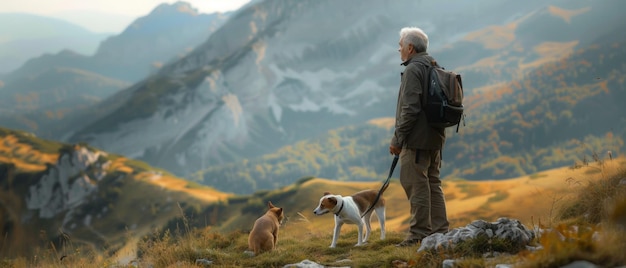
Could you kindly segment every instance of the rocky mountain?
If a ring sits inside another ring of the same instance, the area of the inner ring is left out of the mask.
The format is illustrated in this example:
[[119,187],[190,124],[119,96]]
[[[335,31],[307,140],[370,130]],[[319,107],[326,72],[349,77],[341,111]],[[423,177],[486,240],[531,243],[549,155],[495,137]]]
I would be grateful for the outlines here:
[[0,74],[5,74],[14,71],[31,58],[37,57],[47,53],[53,54],[63,50],[68,49],[84,55],[93,55],[101,41],[106,38],[108,34],[93,33],[88,30],[77,25],[63,20],[30,14],[18,13],[0,13]]
[[205,14],[200,13],[187,2],[178,2],[171,4],[162,4],[158,6],[149,14],[136,20],[119,35],[108,38],[98,48],[92,60],[112,68],[98,72],[105,75],[129,81],[135,81],[144,77],[149,73],[157,70],[167,62],[181,57],[203,42],[228,18],[228,14],[217,13]]
[[[159,72],[125,90],[126,99],[117,98],[122,102],[99,118],[90,118],[91,124],[72,133],[67,140],[73,142],[83,141],[113,152],[140,159],[186,177],[205,168],[243,159],[251,159],[297,141],[314,137],[330,129],[383,116],[393,116],[400,67],[397,52],[398,31],[403,26],[418,25],[431,34],[430,52],[445,66],[463,73],[468,97],[494,88],[512,79],[521,79],[544,63],[555,62],[601,37],[605,31],[600,29],[619,27],[624,19],[615,12],[625,4],[619,1],[496,1],[485,0],[451,4],[441,1],[261,1],[238,11],[204,43],[182,58],[164,66]],[[485,107],[513,104],[507,98],[507,102],[487,103]],[[550,27],[539,27],[549,22]]]
[[0,96],[4,105],[0,118],[1,126],[33,132],[40,136],[58,140],[69,129],[80,127],[90,120],[83,118],[76,120],[76,115],[84,115],[97,116],[97,110],[85,111],[85,107],[91,108],[94,104],[136,81],[157,70],[167,61],[180,57],[202,42],[224,21],[228,18],[229,13],[201,14],[187,2],[179,2],[172,4],[161,4],[149,14],[136,20],[122,33],[108,38],[100,44],[95,54],[86,55],[70,50],[64,50],[54,54],[46,54],[30,60],[19,69],[5,76],[0,83]]
[[3,242],[0,246],[0,256],[11,256],[32,253],[34,246],[51,243],[61,249],[70,242],[89,246],[97,252],[108,250],[115,251],[131,237],[148,233],[154,227],[163,225],[182,211],[204,205],[229,195],[205,187],[195,186],[168,173],[141,163],[79,144],[65,144],[40,139],[28,133],[0,128],[0,231],[3,235]]
[[102,42],[93,55],[74,55],[67,53],[49,54],[28,60],[22,67],[8,75],[5,80],[9,82],[13,79],[35,75],[52,67],[57,66],[82,69],[123,81],[136,82],[155,70],[169,60],[183,55],[206,39],[228,16],[220,13],[204,14],[198,13],[196,9],[187,2],[178,2],[171,4],[160,4],[147,15],[137,19],[120,34],[109,37]]

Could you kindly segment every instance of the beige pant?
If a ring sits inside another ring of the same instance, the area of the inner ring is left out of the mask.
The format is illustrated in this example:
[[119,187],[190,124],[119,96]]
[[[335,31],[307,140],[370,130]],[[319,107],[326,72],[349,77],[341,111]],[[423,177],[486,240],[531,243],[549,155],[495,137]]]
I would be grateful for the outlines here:
[[[440,174],[439,170],[441,157],[440,150],[417,150],[404,148],[400,155],[400,181],[410,203],[410,212],[411,214],[409,232],[407,239],[421,239],[433,233],[444,233],[448,231],[449,225],[447,218],[445,200],[441,185]],[[419,155],[416,159],[416,151]]]

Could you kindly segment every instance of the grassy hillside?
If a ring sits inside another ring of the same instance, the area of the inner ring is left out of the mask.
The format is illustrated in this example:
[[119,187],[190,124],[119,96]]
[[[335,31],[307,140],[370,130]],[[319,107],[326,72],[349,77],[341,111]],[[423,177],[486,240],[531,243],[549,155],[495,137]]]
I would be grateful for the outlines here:
[[[263,214],[264,209],[260,207],[251,210],[252,205],[228,204],[229,210],[255,211],[243,219],[243,215],[228,218],[221,228],[195,228],[179,229],[179,238],[165,237],[154,240],[147,240],[139,245],[141,253],[138,263],[150,263],[167,266],[173,264],[193,266],[196,259],[203,258],[214,261],[213,267],[280,267],[306,259],[330,266],[375,267],[439,267],[444,259],[458,259],[455,267],[490,267],[504,263],[515,264],[521,267],[561,267],[574,261],[585,260],[603,267],[613,267],[626,264],[626,259],[623,255],[626,245],[623,239],[623,228],[626,224],[626,195],[620,185],[626,175],[626,158],[610,160],[601,160],[574,167],[564,167],[510,180],[477,182],[469,181],[446,181],[444,188],[447,198],[449,216],[452,221],[452,228],[464,226],[477,219],[492,221],[504,216],[518,219],[529,228],[540,228],[547,231],[535,243],[541,244],[544,248],[535,252],[526,250],[513,255],[501,254],[484,254],[478,247],[471,250],[460,248],[439,252],[415,252],[415,248],[398,248],[393,245],[402,240],[406,229],[408,204],[397,182],[393,182],[385,194],[389,204],[387,208],[388,238],[383,241],[379,240],[378,225],[374,223],[372,238],[366,246],[355,249],[356,227],[349,225],[344,225],[337,249],[328,249],[332,236],[332,215],[314,216],[312,212],[322,191],[331,189],[334,193],[347,194],[363,189],[379,187],[378,183],[339,182],[313,178],[303,179],[296,184],[279,190],[252,195],[261,202],[270,201],[285,209],[287,217],[281,228],[278,246],[275,252],[250,257],[242,253],[247,247],[247,233],[255,218]],[[232,226],[243,222],[243,231]],[[170,230],[173,235],[177,230]]]
[[[90,177],[92,173],[105,174],[102,178],[88,180],[97,186],[97,191],[83,199],[81,204],[76,207],[66,204],[65,210],[51,218],[40,216],[38,210],[28,208],[27,199],[34,186],[55,168],[60,156],[74,153],[82,147],[94,152],[98,150],[81,144],[71,145],[40,139],[28,133],[0,128],[0,228],[3,237],[0,243],[0,256],[27,256],[34,253],[34,245],[44,245],[48,243],[59,248],[65,248],[70,241],[75,245],[85,245],[98,252],[105,251],[113,252],[125,244],[127,240],[148,233],[152,228],[160,226],[179,214],[179,210],[191,207],[201,207],[230,195],[207,187],[188,182],[173,176],[165,171],[153,168],[144,163],[118,156],[104,153],[97,161],[96,165],[88,167],[76,177],[65,178],[71,181]],[[71,171],[58,171],[73,176]],[[54,193],[71,194],[58,190]]]
[[[562,167],[512,179],[500,180],[471,181],[458,179],[454,180],[445,180],[443,185],[448,207],[448,214],[454,227],[463,226],[475,219],[495,220],[499,217],[507,217],[516,218],[526,223],[541,220],[545,223],[553,218],[555,211],[562,205],[559,200],[579,187],[607,177],[621,171],[626,159],[602,160],[602,166],[596,163],[592,164]],[[311,222],[314,228],[332,225],[332,217],[315,216],[312,212],[323,192],[328,191],[337,194],[348,195],[363,189],[378,189],[382,182],[345,182],[319,178],[310,177],[300,179],[296,183],[273,190],[255,192],[255,194],[232,197],[223,202],[209,206],[203,213],[188,216],[189,223],[195,226],[202,226],[204,217],[219,218],[215,228],[224,231],[239,229],[247,230],[252,219],[258,218],[258,211],[263,211],[268,201],[272,201],[275,205],[284,207],[289,221],[306,219]],[[408,205],[405,194],[395,176],[384,195],[390,205],[387,210],[388,229],[398,231],[406,229]]]
[[[73,252],[44,251],[45,247],[41,248],[42,258],[38,262],[23,258],[4,260],[14,267],[23,267],[35,264],[39,266],[69,266],[98,267],[124,261],[139,265],[194,267],[197,259],[213,260],[212,267],[279,267],[307,259],[330,266],[375,267],[438,267],[445,258],[464,258],[457,263],[458,267],[484,267],[502,263],[516,263],[521,267],[559,267],[576,260],[586,260],[604,267],[612,267],[626,264],[623,254],[626,244],[615,237],[624,236],[615,226],[626,225],[626,197],[619,187],[620,180],[626,176],[626,158],[602,160],[575,167],[565,167],[508,180],[479,182],[458,180],[445,182],[444,189],[447,199],[449,217],[452,221],[452,228],[464,226],[477,219],[492,221],[504,216],[518,219],[529,228],[542,228],[548,231],[535,242],[545,247],[538,251],[523,251],[515,255],[498,255],[492,258],[484,258],[482,253],[458,249],[444,253],[426,252],[416,253],[414,248],[397,248],[393,245],[402,240],[406,231],[408,204],[397,181],[393,182],[385,194],[387,201],[387,240],[379,240],[379,229],[374,217],[373,232],[370,243],[355,249],[356,229],[353,225],[344,225],[337,249],[328,249],[332,236],[332,215],[315,216],[311,213],[323,191],[330,190],[335,193],[347,195],[362,189],[380,187],[378,182],[340,182],[318,178],[306,178],[293,185],[248,196],[233,196],[196,214],[187,212],[179,215],[178,220],[170,222],[170,229],[155,229],[150,235],[138,240],[136,245],[122,248],[113,256],[92,255],[92,251],[81,251],[79,246],[69,245]],[[251,257],[243,253],[247,248],[247,234],[256,218],[265,213],[267,200],[284,209],[287,216],[280,230],[278,247],[274,252]],[[563,240],[550,230],[556,230],[569,239]],[[211,219],[217,219],[216,225],[206,226]],[[579,228],[578,232],[571,231],[574,226]],[[592,239],[593,232],[597,232],[594,236],[601,240]],[[599,217],[588,217],[596,212]],[[58,260],[65,253],[67,258]]]

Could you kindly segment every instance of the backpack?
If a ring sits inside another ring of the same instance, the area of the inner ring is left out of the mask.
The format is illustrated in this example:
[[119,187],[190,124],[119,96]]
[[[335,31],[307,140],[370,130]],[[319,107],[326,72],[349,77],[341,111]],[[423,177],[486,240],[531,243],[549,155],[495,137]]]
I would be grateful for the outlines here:
[[424,88],[426,92],[423,108],[430,126],[438,128],[445,128],[457,125],[457,133],[459,128],[460,122],[464,118],[463,95],[463,89],[461,75],[451,71],[447,71],[442,67],[440,67],[434,59],[428,69],[428,77],[427,81],[428,85]]

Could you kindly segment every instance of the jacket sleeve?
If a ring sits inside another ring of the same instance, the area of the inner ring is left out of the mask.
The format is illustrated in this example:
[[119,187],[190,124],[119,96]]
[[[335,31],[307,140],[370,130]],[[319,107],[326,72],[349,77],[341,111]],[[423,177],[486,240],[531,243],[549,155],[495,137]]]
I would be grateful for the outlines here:
[[416,125],[419,113],[422,111],[421,102],[421,98],[423,90],[422,82],[423,80],[423,74],[417,64],[409,64],[406,68],[401,81],[400,92],[401,92],[399,104],[399,115],[396,121],[396,127],[392,143],[399,147],[403,146],[408,136]]

